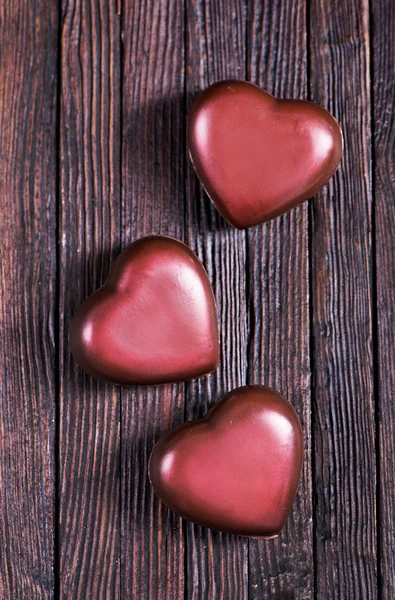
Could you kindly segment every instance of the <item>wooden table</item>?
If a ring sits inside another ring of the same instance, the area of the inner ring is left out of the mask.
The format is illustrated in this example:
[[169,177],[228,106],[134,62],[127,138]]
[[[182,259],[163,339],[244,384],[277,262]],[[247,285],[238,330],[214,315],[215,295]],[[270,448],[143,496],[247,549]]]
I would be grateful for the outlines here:
[[[389,0],[290,0],[64,0],[60,8],[54,0],[3,0],[0,5],[0,372],[0,599],[245,600],[395,599],[395,126],[395,2]],[[275,387],[292,401],[304,425],[305,459],[302,480],[291,518],[280,538],[259,542],[216,533],[181,520],[157,501],[147,480],[147,462],[155,440],[170,426],[203,414],[224,392],[242,384],[261,382]],[[81,301],[103,282],[115,257],[129,242],[152,232],[172,235],[187,242],[206,265],[218,302],[222,341],[221,366],[216,374],[191,383],[131,389],[109,386],[84,375],[70,356],[67,334],[70,318]],[[239,232],[224,223],[199,187],[186,153],[186,117],[194,96],[209,83],[225,78],[246,78],[281,97],[309,98],[331,110],[344,128],[345,156],[335,177],[312,201],[261,227]]]

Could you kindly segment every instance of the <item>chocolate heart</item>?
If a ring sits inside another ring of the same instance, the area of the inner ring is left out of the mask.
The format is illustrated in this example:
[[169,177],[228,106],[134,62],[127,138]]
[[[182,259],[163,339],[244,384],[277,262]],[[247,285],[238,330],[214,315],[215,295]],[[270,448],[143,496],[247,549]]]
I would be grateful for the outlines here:
[[218,324],[214,296],[204,268],[192,251],[180,241],[165,236],[152,236],[138,240],[123,251],[113,265],[107,282],[81,305],[72,320],[69,333],[71,351],[82,368],[96,377],[120,384],[156,384],[194,378],[211,372],[217,367],[219,359]]
[[216,207],[231,224],[239,228],[244,228],[270,220],[289,210],[310,197],[330,179],[341,160],[343,145],[340,127],[332,115],[321,107],[310,102],[298,100],[279,100],[249,82],[229,80],[217,83],[204,90],[197,98],[192,107],[188,122],[188,143],[191,160],[203,186]]
[[150,479],[156,493],[167,506],[185,518],[220,531],[255,537],[273,537],[280,533],[290,512],[299,481],[302,463],[303,445],[301,426],[294,409],[278,392],[263,386],[247,386],[230,392],[213,408],[204,419],[184,424],[170,431],[159,440],[152,453],[149,468]]

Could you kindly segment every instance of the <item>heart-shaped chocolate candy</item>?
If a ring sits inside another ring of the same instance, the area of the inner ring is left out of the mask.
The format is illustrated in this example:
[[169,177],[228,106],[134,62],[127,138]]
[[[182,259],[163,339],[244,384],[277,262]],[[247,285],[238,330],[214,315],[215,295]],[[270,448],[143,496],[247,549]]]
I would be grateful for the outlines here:
[[265,222],[284,213],[310,197],[328,181],[338,166],[342,156],[343,146],[341,130],[333,116],[320,106],[306,101],[277,99],[253,84],[243,81],[230,80],[217,83],[204,90],[194,102],[188,120],[188,143],[191,160],[203,186],[216,207],[231,224],[239,228],[244,228]]
[[217,367],[219,359],[218,322],[214,296],[206,273],[200,261],[186,245],[170,237],[152,236],[138,240],[123,251],[113,265],[108,279],[105,284],[81,305],[71,321],[69,336],[71,351],[82,368],[98,378],[121,384],[156,384],[194,378],[207,374]]
[[303,441],[300,423],[293,407],[278,392],[263,386],[247,386],[235,390],[226,395],[208,414],[204,419],[184,424],[166,433],[157,443],[152,453],[149,468],[150,479],[156,493],[166,505],[183,517],[216,530],[254,537],[272,537],[280,534],[290,512],[300,477],[303,453]]

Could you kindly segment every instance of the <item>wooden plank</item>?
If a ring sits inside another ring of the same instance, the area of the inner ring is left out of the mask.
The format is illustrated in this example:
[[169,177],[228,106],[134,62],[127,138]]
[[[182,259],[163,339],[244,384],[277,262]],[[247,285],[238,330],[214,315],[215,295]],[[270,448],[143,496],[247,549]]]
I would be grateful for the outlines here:
[[120,250],[120,77],[121,55],[120,17],[116,12],[116,3],[97,0],[64,0],[61,41],[60,172],[61,196],[59,229],[60,245],[60,321],[59,502],[59,557],[60,597],[66,599],[96,598],[111,599],[119,597],[120,570],[120,392],[116,387],[101,383],[83,374],[71,357],[67,337],[70,318],[79,304],[105,280],[111,263]]
[[[257,600],[262,598],[303,599],[314,598],[314,584],[312,510],[311,403],[309,336],[309,261],[308,238],[308,206],[305,204],[279,218],[248,231],[249,312],[250,322],[248,383],[265,383],[275,388],[292,402],[301,420],[305,439],[304,464],[301,482],[292,513],[282,534],[276,539],[268,541],[250,541],[250,597]],[[251,4],[249,30],[251,34],[248,64],[248,78],[277,97],[307,99],[306,2],[302,0],[296,2],[264,3],[253,0]]]
[[53,598],[55,466],[54,453],[56,380],[55,375],[56,238],[56,164],[53,158],[56,152],[56,128],[52,125],[56,121],[57,13],[55,5],[47,0],[26,1],[15,0],[1,3],[0,10],[0,262],[0,567],[0,598]]
[[315,537],[317,564],[317,598],[377,598],[376,561],[376,472],[372,354],[371,255],[372,202],[370,165],[371,157],[369,54],[369,14],[366,0],[359,0],[352,3],[314,0],[310,6],[310,52],[311,62],[310,83],[312,99],[329,109],[339,120],[343,129],[345,149],[341,167],[330,183],[315,199],[312,212],[312,261],[314,416],[315,495],[316,500]]
[[[219,369],[209,377],[193,382],[187,386],[186,420],[202,416],[226,392],[246,383],[247,314],[246,309],[246,261],[245,232],[238,231],[225,223],[199,185],[188,158],[187,185],[187,214],[188,242],[205,265],[216,296],[220,326],[221,356]],[[187,0],[187,78],[186,85],[188,110],[197,93],[215,81],[228,78],[245,79],[245,69],[246,3],[242,0],[231,3]],[[248,539],[219,533],[188,523],[186,527],[187,537],[186,567],[187,571],[187,599],[203,600],[236,598],[240,600],[248,598]]]
[[395,102],[395,39],[390,33],[395,31],[395,3],[390,0],[380,2],[372,2],[372,37],[371,41],[373,66],[373,97],[374,151],[375,165],[374,176],[375,210],[376,273],[378,354],[379,432],[379,489],[380,501],[379,514],[380,537],[379,543],[381,568],[380,591],[383,599],[388,600],[395,597],[395,501],[394,497],[395,481],[395,412],[394,405],[395,373],[395,361],[393,349],[395,345],[395,186],[395,128],[393,120],[393,113]]
[[[122,245],[126,246],[138,238],[151,233],[169,234],[184,240],[184,175],[185,153],[184,68],[184,4],[176,0],[125,2],[123,22],[124,60],[123,66],[122,165],[123,198],[122,203]],[[139,387],[122,390],[122,569],[121,597],[149,600],[182,599],[184,592],[184,545],[181,519],[164,507],[154,495],[147,476],[148,462],[154,443],[165,430],[183,421],[184,411],[184,383],[154,387]]]

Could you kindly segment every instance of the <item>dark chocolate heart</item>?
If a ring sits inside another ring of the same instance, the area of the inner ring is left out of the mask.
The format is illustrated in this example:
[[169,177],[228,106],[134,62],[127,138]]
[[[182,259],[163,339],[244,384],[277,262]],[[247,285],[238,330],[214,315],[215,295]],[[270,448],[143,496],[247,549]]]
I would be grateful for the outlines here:
[[249,82],[229,80],[217,83],[204,90],[197,98],[192,107],[188,122],[188,143],[191,160],[204,188],[216,207],[231,224],[239,228],[244,228],[270,220],[289,210],[310,197],[330,179],[341,160],[343,145],[340,127],[332,115],[320,106],[310,102],[298,100],[279,100]]
[[254,537],[272,537],[280,533],[290,512],[300,477],[303,453],[303,441],[300,423],[293,407],[278,392],[263,386],[247,386],[230,392],[213,408],[204,419],[184,424],[166,433],[157,443],[152,453],[149,468],[150,479],[156,493],[166,505],[183,517],[216,530]]
[[106,283],[82,304],[72,319],[69,334],[71,351],[82,368],[96,377],[120,384],[156,384],[194,378],[207,374],[217,367],[219,359],[218,324],[214,296],[204,268],[198,259],[185,244],[172,238],[161,236],[150,236],[137,241],[124,250],[115,262]]

